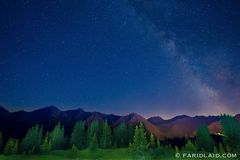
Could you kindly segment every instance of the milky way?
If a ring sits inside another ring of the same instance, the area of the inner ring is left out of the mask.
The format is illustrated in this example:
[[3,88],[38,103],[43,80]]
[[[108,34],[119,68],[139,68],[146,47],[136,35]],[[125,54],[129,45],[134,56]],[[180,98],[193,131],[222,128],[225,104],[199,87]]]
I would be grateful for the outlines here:
[[228,113],[232,114],[240,112],[240,53],[240,2],[232,0],[193,1],[163,0],[126,0],[112,1],[102,0],[98,1],[86,0],[80,1],[74,0],[69,2],[60,0],[50,1],[34,1],[24,0],[12,1],[2,0],[0,6],[0,104],[11,110],[18,110],[22,109],[29,110],[50,105],[55,105],[63,109],[80,108],[91,111],[99,111],[107,113],[124,114],[131,112],[137,112],[146,116],[157,115],[164,117],[169,117],[180,114],[197,115],[202,114],[206,115],[213,114]]

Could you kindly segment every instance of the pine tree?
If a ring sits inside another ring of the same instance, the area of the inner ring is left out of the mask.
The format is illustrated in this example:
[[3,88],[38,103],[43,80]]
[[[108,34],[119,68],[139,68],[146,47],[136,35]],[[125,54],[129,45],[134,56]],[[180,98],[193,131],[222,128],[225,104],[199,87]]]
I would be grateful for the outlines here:
[[152,133],[150,136],[150,146],[151,148],[155,148],[156,143],[155,145],[155,139]]
[[88,146],[89,146],[93,136],[95,135],[93,134],[96,134],[97,140],[99,143],[101,135],[101,130],[99,121],[93,121],[87,131],[87,142]]
[[208,128],[207,125],[204,125],[200,127],[197,131],[196,138],[196,142],[197,150],[202,151],[213,152],[214,148],[214,144]]
[[96,132],[91,139],[89,146],[89,148],[88,149],[93,152],[94,151],[96,151],[98,147],[98,142]]
[[58,123],[55,127],[53,131],[52,131],[50,135],[50,139],[51,145],[53,150],[64,149],[66,148],[66,141],[67,141],[64,135],[64,131],[65,132],[63,125],[62,127],[60,123]]
[[136,125],[134,136],[133,142],[130,146],[130,151],[132,152],[134,159],[144,159],[146,157],[146,153],[148,149],[148,147],[147,142],[145,129],[143,123],[140,123],[139,127],[137,126]]
[[18,140],[10,138],[4,148],[3,154],[4,153],[6,155],[17,154],[18,152]]
[[49,152],[50,150],[51,152],[51,147],[52,149],[51,144],[51,143],[49,139],[49,133],[46,133],[46,135],[43,142],[40,147],[40,152],[45,153]]
[[35,153],[39,151],[41,143],[42,143],[43,132],[43,128],[38,125],[35,126],[29,129],[26,135],[23,139],[20,145],[20,151],[26,153]]
[[240,151],[240,124],[235,117],[233,117],[229,115],[222,115],[221,118],[221,122],[222,130],[224,137],[223,136],[225,145],[229,146],[230,150],[228,151]]
[[0,132],[0,152],[1,154],[3,143],[2,132]]
[[131,142],[129,146],[131,152],[136,152],[134,151],[138,148],[136,147],[140,145],[139,127],[137,126],[136,125],[135,130],[133,140],[132,144]]
[[114,134],[114,140],[117,145],[117,147],[127,147],[129,144],[128,135],[129,137],[126,124],[123,121],[116,129],[115,127]]
[[100,144],[101,148],[110,148],[111,146],[111,129],[106,120],[103,125],[103,130],[101,139],[101,143]]
[[127,128],[128,136],[126,141],[128,144],[132,142],[134,134],[134,127],[131,125],[130,124]]
[[160,151],[159,148],[156,147],[156,141],[154,136],[151,132],[150,134],[150,139],[149,137],[150,141],[149,139],[150,143],[149,141],[150,152],[152,157],[152,159],[156,159],[159,154]]
[[145,150],[149,149],[148,148],[146,136],[146,133],[145,128],[143,123],[140,123],[139,130],[140,141],[141,139],[140,144],[141,147],[139,147]]
[[73,130],[72,134],[71,135],[70,142],[70,146],[76,145],[74,146],[77,147],[79,149],[84,149],[86,146],[86,141],[85,126],[85,122],[81,121],[79,122],[77,122],[74,127]]

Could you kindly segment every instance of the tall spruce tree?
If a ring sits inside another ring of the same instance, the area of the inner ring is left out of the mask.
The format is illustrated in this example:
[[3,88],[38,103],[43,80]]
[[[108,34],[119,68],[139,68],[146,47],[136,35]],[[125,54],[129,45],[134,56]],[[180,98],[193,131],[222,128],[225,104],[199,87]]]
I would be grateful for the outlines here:
[[100,145],[101,148],[110,148],[112,144],[111,139],[112,139],[111,134],[111,129],[106,120],[103,125],[103,127]]
[[42,143],[43,133],[43,128],[38,125],[36,125],[29,129],[26,135],[23,139],[20,145],[20,151],[26,153],[35,153],[39,151],[41,143]]
[[87,139],[88,143],[87,141],[88,146],[89,146],[93,136],[94,136],[95,133],[97,138],[98,143],[100,140],[101,134],[102,130],[101,132],[101,127],[99,121],[93,121],[87,131]]
[[207,125],[205,125],[201,126],[197,131],[196,136],[196,142],[197,150],[202,151],[213,152],[214,148],[214,143],[211,136],[208,128]]
[[240,153],[240,124],[235,117],[233,117],[229,115],[222,115],[221,118],[221,122],[222,130],[224,137],[223,135],[225,145],[229,147],[229,151],[239,151]]
[[130,151],[132,152],[134,159],[145,159],[145,158],[147,154],[146,154],[148,150],[148,142],[147,142],[145,129],[143,123],[139,123],[141,124],[138,126],[136,126],[133,140],[133,144],[132,142],[129,147],[130,147]]
[[70,146],[74,146],[73,145],[79,149],[84,149],[86,146],[86,139],[85,126],[85,122],[81,121],[79,122],[77,122],[74,127],[73,130],[72,134],[71,135],[69,143],[70,143]]
[[152,133],[150,136],[150,146],[151,148],[155,148],[156,145],[154,136],[153,135]]
[[40,146],[40,152],[45,153],[49,152],[49,150],[50,152],[52,148],[49,136],[49,133],[47,132],[44,138],[43,142]]
[[53,150],[65,149],[66,147],[66,143],[67,141],[65,137],[65,132],[64,134],[65,130],[63,125],[62,127],[60,123],[58,123],[50,134],[50,142]]
[[132,125],[128,125],[127,130],[128,134],[127,141],[128,145],[130,142],[131,144],[133,139],[134,133],[134,126]]
[[96,151],[98,147],[98,141],[96,133],[94,133],[94,134],[90,141],[88,149],[93,152],[94,151]]
[[123,121],[116,129],[115,127],[114,134],[114,139],[115,143],[117,146],[118,147],[127,147],[129,145],[129,141],[128,139],[129,137],[127,127],[125,123]]

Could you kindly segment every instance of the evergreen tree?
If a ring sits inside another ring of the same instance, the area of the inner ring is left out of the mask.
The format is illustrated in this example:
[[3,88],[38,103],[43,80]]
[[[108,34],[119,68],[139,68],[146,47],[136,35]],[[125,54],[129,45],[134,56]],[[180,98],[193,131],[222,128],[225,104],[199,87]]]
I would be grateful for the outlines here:
[[73,130],[72,134],[71,135],[70,142],[70,146],[74,146],[73,145],[79,149],[84,149],[86,146],[86,141],[85,126],[85,122],[81,121],[79,122],[77,122],[74,127]]
[[99,121],[93,121],[87,131],[87,137],[88,145],[89,147],[91,140],[92,142],[92,137],[93,137],[95,133],[96,135],[98,143],[100,140],[101,134],[101,130]]
[[202,151],[213,152],[214,148],[214,144],[208,128],[207,125],[204,125],[200,127],[197,131],[196,138],[196,142],[197,150]]
[[143,123],[140,123],[139,127],[137,126],[136,125],[134,136],[133,142],[134,143],[130,144],[130,151],[132,152],[134,159],[145,159],[147,154],[146,155],[148,148],[147,142],[145,129]]
[[45,153],[49,152],[50,151],[52,147],[51,148],[51,143],[49,139],[51,139],[49,137],[49,133],[46,133],[46,135],[43,142],[40,147],[40,152]]
[[0,132],[0,152],[1,154],[3,143],[2,132]]
[[156,143],[155,145],[155,139],[152,133],[150,136],[150,146],[151,148],[155,148]]
[[64,131],[65,132],[63,125],[62,127],[60,123],[58,123],[55,127],[53,131],[51,132],[50,137],[50,142],[53,150],[64,149],[66,148],[66,141],[67,141],[64,135]]
[[100,144],[101,148],[110,148],[111,146],[111,129],[106,120],[103,125],[103,129],[102,133],[101,142]]
[[157,147],[156,149],[156,144],[154,135],[151,133],[150,132],[149,143],[150,151],[152,158],[152,159],[156,159],[159,154],[159,151]]
[[18,152],[18,140],[10,138],[4,148],[3,154],[4,153],[6,155],[17,154]]
[[35,126],[29,129],[26,135],[23,139],[20,145],[20,151],[26,153],[35,153],[39,151],[41,143],[42,143],[43,132],[43,128],[38,125]]
[[222,130],[224,137],[223,136],[225,145],[226,145],[231,149],[228,151],[240,151],[240,124],[235,117],[233,117],[229,115],[222,115],[221,118],[221,122]]
[[94,151],[96,151],[98,147],[98,142],[96,134],[96,132],[91,139],[89,146],[89,148],[88,149],[93,152]]
[[134,133],[134,126],[133,125],[129,125],[127,128],[128,135],[127,139],[127,143],[131,143],[133,139]]
[[129,144],[128,135],[129,137],[126,124],[123,121],[116,129],[115,127],[114,134],[114,140],[118,148],[119,147],[127,147]]

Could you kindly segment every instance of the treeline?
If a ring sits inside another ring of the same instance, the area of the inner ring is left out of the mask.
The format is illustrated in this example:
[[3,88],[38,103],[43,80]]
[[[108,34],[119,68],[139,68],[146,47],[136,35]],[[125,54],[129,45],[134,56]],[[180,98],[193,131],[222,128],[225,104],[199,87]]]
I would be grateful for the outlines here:
[[223,151],[228,152],[226,151],[233,152],[240,152],[240,124],[238,120],[236,118],[229,115],[225,115],[225,114],[221,116],[221,124],[222,132],[220,135],[223,139],[222,143],[216,144],[212,136],[211,136],[207,125],[204,125],[200,127],[197,131],[196,136],[196,140],[195,145],[196,143],[196,149],[200,151],[214,152],[218,151]]
[[207,125],[204,125],[200,126],[196,132],[196,136],[192,138],[185,138],[187,137],[178,138],[168,139],[164,141],[163,146],[171,148],[175,148],[177,150],[181,150],[181,149],[190,151],[194,151],[217,152],[240,152],[240,124],[238,120],[234,117],[227,115],[223,114],[225,115],[221,115],[220,123],[221,125],[221,133],[213,134],[211,134]]
[[47,152],[53,150],[59,150],[72,148],[73,146],[80,150],[85,149],[95,150],[97,148],[102,148],[102,149],[118,147],[118,148],[123,147],[128,147],[133,138],[134,130],[133,126],[123,123],[119,124],[116,128],[111,128],[107,122],[100,123],[99,121],[93,121],[89,127],[87,127],[84,121],[78,121],[75,125],[70,136],[66,136],[64,126],[59,123],[56,125],[54,129],[50,132],[43,133],[43,126],[36,125],[29,129],[25,137],[21,141],[17,139],[12,138],[8,139],[8,140],[4,147],[2,141],[2,133],[0,133],[0,150],[5,154],[25,153],[28,154],[42,152]]
[[[174,149],[177,153],[182,150],[187,151],[226,152],[240,152],[240,124],[235,117],[227,115],[221,115],[221,122],[222,132],[219,136],[223,139],[220,143],[216,143],[210,133],[207,125],[204,125],[199,128],[196,133],[196,137],[191,139],[187,137],[170,139],[160,141],[152,134],[146,131],[142,122],[134,128],[133,126],[122,123],[115,128],[111,128],[107,122],[101,123],[97,121],[92,122],[88,128],[84,121],[77,122],[68,138],[65,132],[64,126],[62,126],[59,122],[51,132],[43,133],[43,127],[38,125],[32,127],[28,131],[25,137],[20,141],[16,139],[10,138],[4,146],[2,142],[2,133],[0,133],[0,150],[5,154],[11,154],[22,153],[29,154],[41,152],[42,153],[46,153],[52,150],[59,150],[70,149],[74,153],[79,150],[87,149],[90,151],[94,151],[99,148],[105,149],[110,148],[125,148],[129,147],[129,151],[138,159],[147,155],[156,156],[170,149]],[[184,145],[177,145],[182,143]]]
[[[181,152],[182,149],[184,153],[185,152],[200,152],[221,153],[225,153],[229,152],[234,153],[240,153],[240,123],[236,118],[229,115],[221,115],[221,121],[222,133],[219,135],[224,139],[220,143],[216,143],[217,141],[211,135],[207,125],[203,125],[197,130],[195,138],[188,138],[184,137],[182,138],[166,139],[162,141],[156,140],[154,136],[151,134],[148,140],[145,132],[143,124],[140,124],[140,126],[136,126],[135,132],[134,134],[133,143],[131,143],[129,147],[131,152],[135,158],[133,159],[147,159],[146,156],[157,157],[163,154],[169,153],[169,150],[175,149],[175,152]],[[179,144],[183,143],[185,144],[179,146]]]

